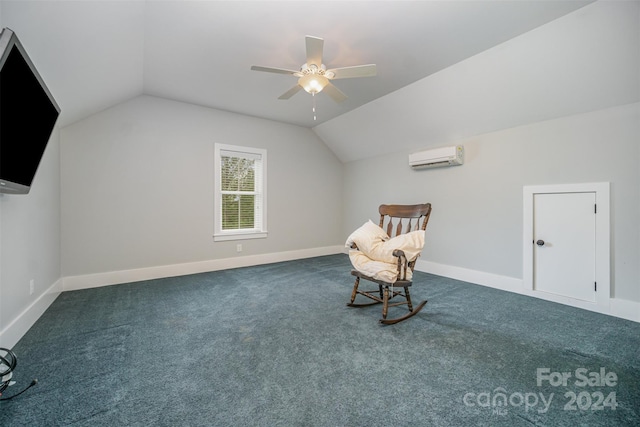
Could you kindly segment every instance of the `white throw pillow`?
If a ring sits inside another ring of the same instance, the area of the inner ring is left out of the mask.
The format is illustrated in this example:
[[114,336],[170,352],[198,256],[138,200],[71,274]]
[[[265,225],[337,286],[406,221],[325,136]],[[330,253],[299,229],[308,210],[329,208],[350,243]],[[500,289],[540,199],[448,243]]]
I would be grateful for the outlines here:
[[[425,231],[420,230],[402,234],[390,239],[383,229],[369,220],[349,236],[345,245],[350,248],[354,242],[359,250],[350,249],[349,255],[352,264],[356,270],[374,279],[392,283],[396,282],[398,274],[397,264],[398,258],[393,256],[393,251],[397,249],[403,250],[408,262],[415,260],[421,252],[424,246]],[[412,280],[412,271],[408,268],[406,280]]]
[[351,234],[344,245],[350,248],[354,242],[360,250],[366,253],[368,253],[372,247],[390,239],[386,232],[376,224],[369,220]]
[[408,261],[414,261],[422,250],[424,246],[425,231],[421,230],[414,231],[404,234],[402,234],[390,239],[386,232],[380,227],[370,220],[352,233],[347,240],[345,245],[350,248],[353,242],[356,244],[359,250],[373,260],[389,263],[393,263],[397,262],[397,258],[393,256],[393,250],[400,249],[404,251]]
[[367,255],[372,259],[387,262],[397,262],[397,258],[393,256],[393,251],[397,249],[403,250],[408,261],[410,262],[416,259],[419,255],[424,247],[425,233],[422,229],[408,233],[399,235],[384,242],[374,244]]

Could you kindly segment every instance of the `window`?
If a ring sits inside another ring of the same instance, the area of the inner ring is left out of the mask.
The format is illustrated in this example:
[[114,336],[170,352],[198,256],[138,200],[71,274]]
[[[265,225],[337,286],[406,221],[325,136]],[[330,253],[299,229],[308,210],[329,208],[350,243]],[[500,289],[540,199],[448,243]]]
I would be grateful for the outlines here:
[[266,150],[222,144],[215,144],[215,200],[214,204],[215,220],[214,241],[247,239],[267,237],[266,222]]

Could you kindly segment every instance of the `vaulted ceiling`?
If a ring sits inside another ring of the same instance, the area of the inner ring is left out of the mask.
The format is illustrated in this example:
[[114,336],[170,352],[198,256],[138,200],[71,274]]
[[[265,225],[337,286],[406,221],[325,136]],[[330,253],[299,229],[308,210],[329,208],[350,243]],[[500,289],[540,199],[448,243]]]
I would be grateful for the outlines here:
[[[63,109],[61,122],[64,126],[138,95],[146,94],[308,127],[314,127],[584,6],[592,1],[481,1],[296,1],[98,1],[2,1],[0,5],[0,23],[16,32]],[[324,38],[324,63],[330,68],[377,63],[377,77],[336,80],[334,84],[349,97],[339,105],[322,93],[317,96],[318,120],[313,121],[311,96],[302,91],[286,101],[276,99],[297,82],[292,76],[250,71],[251,64],[297,70],[305,61],[305,34]]]

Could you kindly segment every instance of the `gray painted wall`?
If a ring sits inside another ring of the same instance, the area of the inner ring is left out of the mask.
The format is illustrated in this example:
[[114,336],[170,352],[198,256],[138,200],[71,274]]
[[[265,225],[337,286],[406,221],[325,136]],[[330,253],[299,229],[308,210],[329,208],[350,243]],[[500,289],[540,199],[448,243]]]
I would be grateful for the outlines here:
[[[335,156],[309,129],[147,96],[142,96],[61,129],[62,235],[62,270],[64,276],[70,276],[123,270],[329,246],[340,244],[342,239],[342,165]],[[226,242],[213,242],[213,150],[215,142],[267,149],[268,162],[268,238]],[[236,253],[236,243],[242,243],[244,252]]]
[[[24,311],[55,284],[60,277],[60,207],[59,152],[58,129],[56,129],[47,147],[35,177],[29,195],[0,195],[0,208],[0,332],[4,329]],[[34,280],[34,293],[30,294],[30,280]]]
[[[60,277],[60,193],[59,170],[59,145],[58,130],[55,129],[44,155],[28,195],[0,195],[0,347],[13,346],[13,338],[6,338],[4,333],[14,320],[50,290]],[[2,27],[9,26],[21,35],[22,23],[7,20],[3,1],[0,5],[0,22]],[[30,294],[30,280],[34,280],[34,293]]]
[[370,218],[377,219],[377,206],[381,203],[413,203],[432,202],[433,209],[422,259],[442,264],[517,278],[522,277],[523,185],[611,182],[612,294],[617,298],[640,302],[639,236],[640,198],[637,191],[640,178],[638,136],[640,132],[640,103],[628,105],[499,131],[457,141],[465,146],[466,160],[463,166],[413,171],[408,165],[408,151],[349,163],[345,166],[345,197],[344,201],[345,235]]
[[[314,131],[330,144],[345,163],[345,236],[368,218],[375,218],[379,203],[402,203],[433,202],[434,209],[423,259],[442,264],[519,279],[522,275],[522,186],[529,185],[581,183],[604,181],[611,182],[612,296],[640,303],[640,236],[639,161],[640,120],[638,113],[640,92],[640,2],[596,2],[397,91],[316,127]],[[468,161],[462,167],[421,171],[409,170],[407,155],[412,151],[453,144],[465,144]]]

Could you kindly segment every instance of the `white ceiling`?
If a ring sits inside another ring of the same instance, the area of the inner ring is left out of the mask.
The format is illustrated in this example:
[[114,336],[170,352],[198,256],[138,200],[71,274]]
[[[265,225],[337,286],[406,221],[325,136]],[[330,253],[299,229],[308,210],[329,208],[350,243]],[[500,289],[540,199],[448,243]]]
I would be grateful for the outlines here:
[[[61,121],[63,126],[138,95],[146,94],[308,127],[312,127],[338,116],[584,6],[592,1],[481,1],[301,1],[293,2],[257,1],[55,1],[0,1],[0,23],[15,30],[64,111]],[[296,83],[296,77],[251,71],[251,64],[297,70],[305,61],[305,34],[324,38],[324,63],[330,68],[375,63],[379,69],[376,77],[338,80],[333,83],[349,97],[343,104],[336,104],[324,94],[318,94],[318,121],[313,121],[311,96],[302,91],[286,101],[276,99]]]

